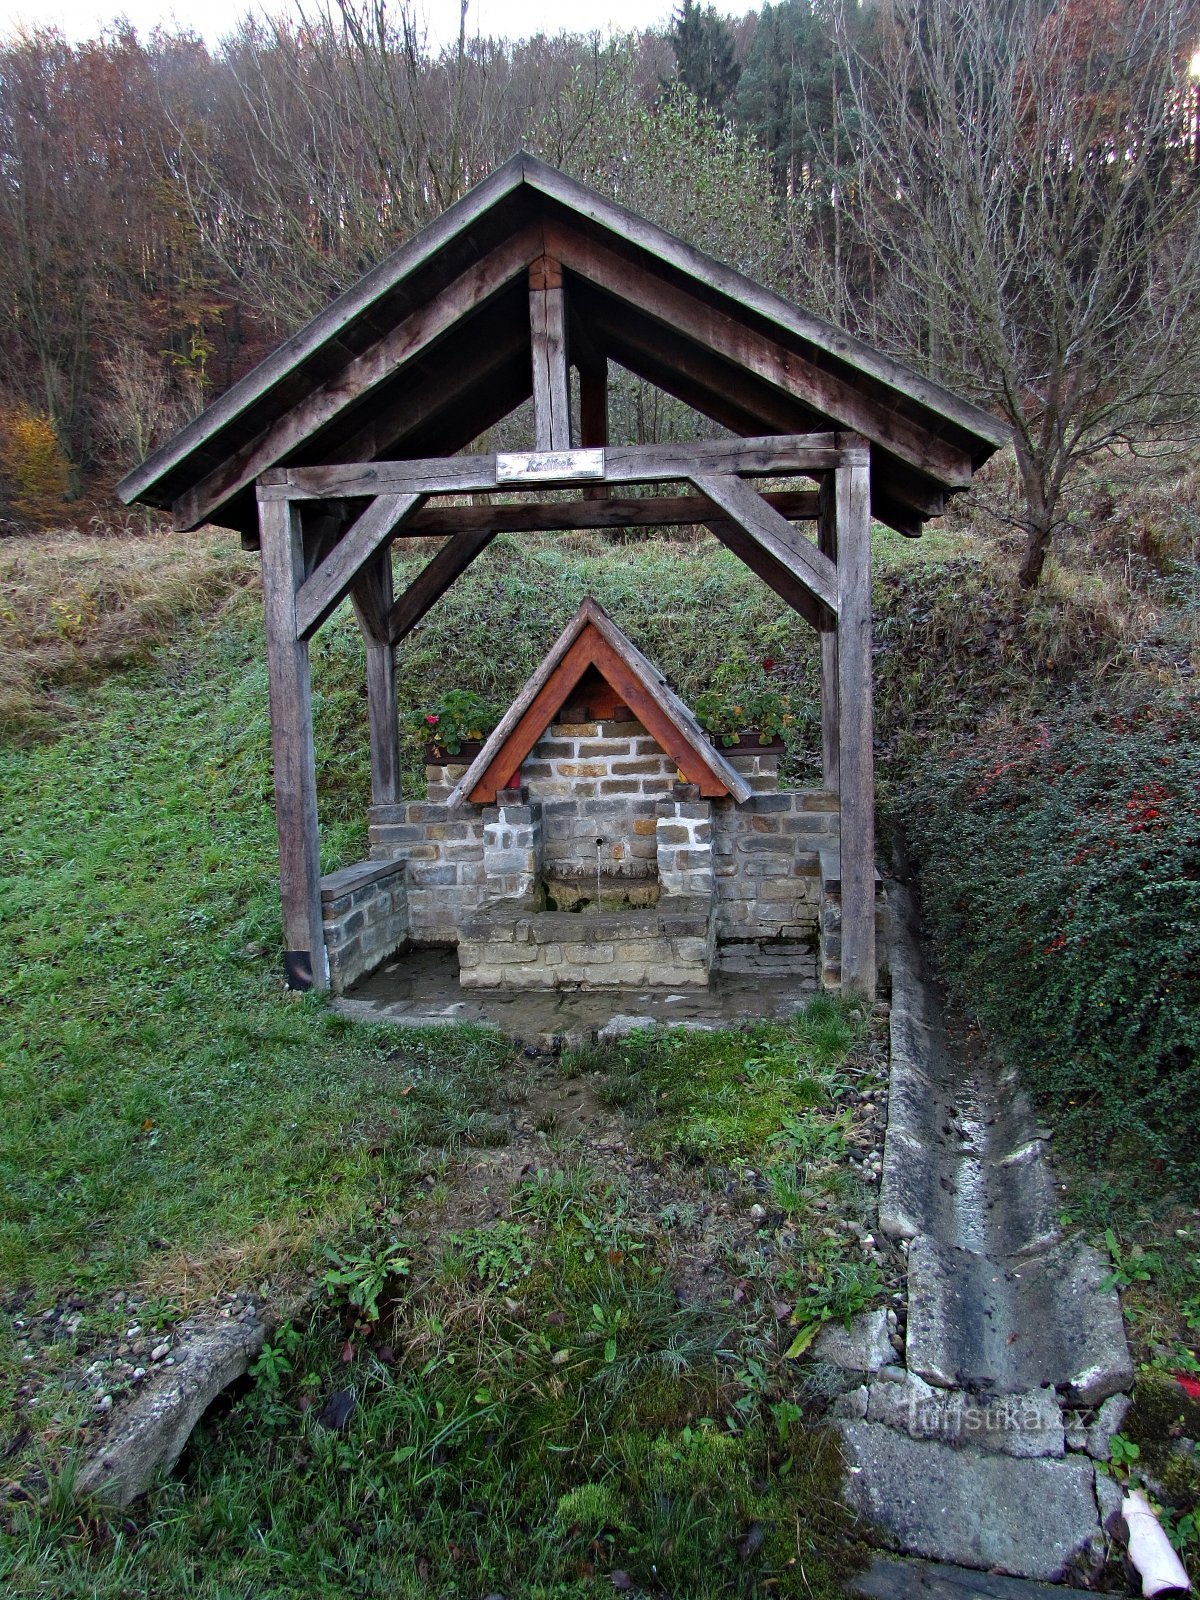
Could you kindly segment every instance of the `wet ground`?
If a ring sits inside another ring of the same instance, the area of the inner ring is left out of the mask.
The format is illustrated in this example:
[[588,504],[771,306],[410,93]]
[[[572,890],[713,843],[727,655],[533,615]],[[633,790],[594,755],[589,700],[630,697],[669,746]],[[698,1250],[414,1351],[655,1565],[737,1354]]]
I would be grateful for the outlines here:
[[467,1022],[490,1023],[511,1037],[549,1048],[574,1046],[606,1029],[613,1036],[640,1025],[667,1024],[709,1029],[727,1027],[751,1020],[781,1020],[802,1009],[813,994],[797,978],[747,977],[715,974],[707,988],[670,990],[466,991],[460,988],[457,952],[434,947],[395,957],[334,1002],[339,1011],[358,1020],[413,1025]]

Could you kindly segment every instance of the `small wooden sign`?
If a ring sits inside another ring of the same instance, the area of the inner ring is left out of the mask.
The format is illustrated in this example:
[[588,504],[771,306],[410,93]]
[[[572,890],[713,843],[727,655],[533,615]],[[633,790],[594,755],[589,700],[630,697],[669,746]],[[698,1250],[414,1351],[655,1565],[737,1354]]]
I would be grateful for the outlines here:
[[496,479],[498,484],[588,481],[602,480],[605,475],[605,452],[603,447],[565,451],[547,451],[500,454],[496,455]]

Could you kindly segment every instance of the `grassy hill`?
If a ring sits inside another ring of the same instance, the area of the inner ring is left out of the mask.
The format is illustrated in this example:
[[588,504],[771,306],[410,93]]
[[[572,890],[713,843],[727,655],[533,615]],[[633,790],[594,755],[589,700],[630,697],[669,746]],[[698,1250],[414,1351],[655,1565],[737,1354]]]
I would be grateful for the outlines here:
[[[454,1193],[499,1092],[527,1093],[521,1061],[502,1039],[465,1029],[404,1036],[346,1025],[316,1000],[283,992],[257,560],[216,533],[105,540],[69,534],[0,543],[0,912],[9,956],[0,990],[0,1274],[7,1313],[0,1354],[9,1501],[0,1500],[0,1573],[14,1593],[333,1593],[400,1593],[425,1561],[415,1592],[481,1594],[515,1559],[510,1539],[549,1552],[524,1594],[585,1594],[670,1541],[689,1593],[719,1593],[751,1555],[790,1592],[832,1591],[846,1536],[824,1510],[829,1466],[781,1401],[781,1345],[769,1306],[808,1295],[829,1315],[880,1291],[814,1228],[802,1282],[752,1275],[735,1367],[717,1354],[729,1332],[709,1323],[674,1357],[657,1295],[670,1225],[632,1205],[630,1232],[587,1264],[556,1217],[612,1213],[616,1189],[596,1175],[513,1216],[516,1289],[421,1257],[410,1337],[442,1375],[398,1388],[352,1349],[358,1381],[374,1398],[356,1445],[304,1423],[308,1376],[333,1369],[355,1316],[328,1290],[277,1349],[251,1400],[199,1450],[191,1479],[165,1490],[127,1530],[76,1522],[64,1494],[40,1517],[27,1498],[38,1459],[50,1478],[94,1403],[79,1371],[132,1314],[155,1326],[234,1288],[273,1295],[325,1282],[330,1260],[391,1261],[417,1191]],[[1022,1065],[1072,1153],[1074,1211],[1092,1229],[1113,1226],[1146,1353],[1182,1364],[1200,1317],[1194,1150],[1178,1105],[1196,1100],[1200,755],[1193,688],[1198,646],[1196,474],[1154,488],[1098,474],[1078,489],[1074,553],[1032,597],[1016,591],[1007,545],[960,515],[916,545],[882,533],[875,551],[880,808],[916,855],[935,943],[957,1004]],[[817,659],[809,631],[713,542],[577,538],[498,540],[399,652],[400,704],[416,710],[454,687],[511,697],[586,592],[595,594],[690,699],[729,662],[775,660],[801,711],[789,735],[795,771],[815,770]],[[361,648],[344,612],[313,647],[323,863],[328,870],[362,855],[368,776]],[[863,1019],[834,1014],[826,1042],[769,1032],[729,1044],[735,1055],[687,1064],[678,1117],[702,1116],[705,1083],[745,1081],[747,1060],[846,1061],[839,1083],[871,1081]],[[532,1358],[528,1329],[563,1315],[586,1357],[570,1393],[610,1393],[585,1460],[571,1411],[551,1414],[556,1335]],[[468,1408],[464,1457],[402,1452],[427,1405]],[[646,1484],[670,1476],[740,1485],[715,1523],[695,1495],[657,1514]],[[659,1127],[650,1146],[634,1101],[620,1138],[683,1171]],[[448,1487],[466,1459],[510,1531]],[[379,1528],[385,1505],[398,1555],[381,1563],[347,1529]],[[628,1386],[609,1392],[606,1351],[629,1337]],[[499,1353],[500,1389],[466,1356],[485,1336]],[[1074,923],[1060,912],[1083,881],[1090,917]],[[594,1064],[613,1083],[643,1069],[625,1058]],[[1091,1004],[1098,983],[1119,969],[1108,1016]],[[683,1389],[641,1386],[674,1360]],[[835,1084],[818,1116],[833,1128],[845,1108]],[[482,1321],[449,1327],[448,1306],[473,1306]],[[762,1168],[773,1158],[764,1144],[730,1147]],[[416,733],[405,744],[409,783],[419,782]],[[485,1466],[494,1437],[506,1440],[498,1478]],[[552,1286],[574,1272],[566,1309]],[[406,548],[398,582],[424,555]],[[776,1535],[796,1518],[795,1549]]]

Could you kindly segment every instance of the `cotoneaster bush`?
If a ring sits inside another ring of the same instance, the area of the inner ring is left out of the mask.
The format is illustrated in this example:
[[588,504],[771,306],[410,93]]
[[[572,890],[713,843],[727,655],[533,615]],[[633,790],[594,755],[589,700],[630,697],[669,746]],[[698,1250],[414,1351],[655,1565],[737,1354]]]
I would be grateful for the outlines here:
[[925,903],[943,969],[952,987],[1026,1074],[1032,1090],[1050,1099],[1066,1136],[1098,1158],[1123,1139],[1132,1158],[1147,1158],[1179,1175],[1200,1173],[1200,1156],[1194,1140],[1194,1107],[1200,1103],[1200,704],[1171,708],[1148,706],[1127,713],[1070,711],[951,750],[910,784],[900,803],[901,818],[920,862]]

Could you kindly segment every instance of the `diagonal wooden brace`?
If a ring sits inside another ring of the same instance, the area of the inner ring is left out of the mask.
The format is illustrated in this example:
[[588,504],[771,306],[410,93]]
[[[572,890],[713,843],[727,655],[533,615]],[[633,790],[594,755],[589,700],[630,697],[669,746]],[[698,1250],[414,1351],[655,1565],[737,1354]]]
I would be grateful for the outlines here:
[[692,475],[691,481],[699,492],[707,497],[744,531],[748,538],[788,571],[836,617],[838,608],[838,578],[835,564],[801,536],[794,535],[790,523],[763,499],[759,493],[742,479],[732,474]]
[[378,495],[300,588],[295,601],[297,638],[308,639],[348,593],[362,569],[410,514],[424,503],[426,496],[416,493]]

